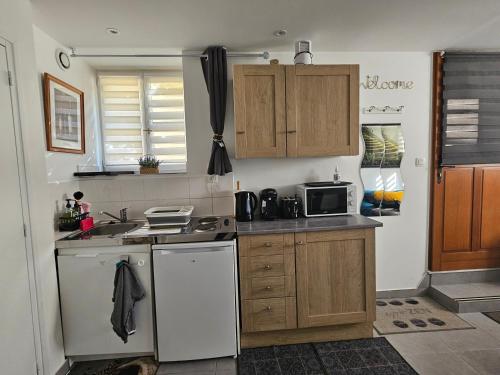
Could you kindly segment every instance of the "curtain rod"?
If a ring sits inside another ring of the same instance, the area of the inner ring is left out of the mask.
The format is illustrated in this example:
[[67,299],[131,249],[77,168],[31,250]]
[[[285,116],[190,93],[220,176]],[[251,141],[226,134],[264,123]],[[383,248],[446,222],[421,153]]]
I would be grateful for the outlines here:
[[[71,57],[132,57],[155,58],[175,58],[188,57],[207,58],[208,56],[200,52],[187,52],[180,54],[78,54],[75,48],[71,48]],[[264,51],[261,53],[227,53],[227,57],[259,57],[265,59],[269,59],[269,51]]]

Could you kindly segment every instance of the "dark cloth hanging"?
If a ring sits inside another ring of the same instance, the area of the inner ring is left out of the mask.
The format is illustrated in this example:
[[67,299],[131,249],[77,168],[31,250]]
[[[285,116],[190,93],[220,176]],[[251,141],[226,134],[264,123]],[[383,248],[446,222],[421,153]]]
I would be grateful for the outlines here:
[[209,175],[224,175],[233,171],[223,139],[227,92],[227,63],[226,48],[219,46],[210,46],[203,52],[208,58],[201,57],[201,64],[210,100],[210,121],[214,134],[213,138],[212,151],[207,171]]

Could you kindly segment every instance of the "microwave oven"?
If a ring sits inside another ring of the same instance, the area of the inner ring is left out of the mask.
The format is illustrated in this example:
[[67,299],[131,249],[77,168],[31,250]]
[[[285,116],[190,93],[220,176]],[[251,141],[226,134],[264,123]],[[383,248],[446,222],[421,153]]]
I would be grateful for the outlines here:
[[356,186],[348,182],[343,182],[336,184],[332,182],[314,182],[302,184],[297,186],[297,194],[302,200],[304,216],[309,217],[347,215],[355,214],[357,209],[356,200]]

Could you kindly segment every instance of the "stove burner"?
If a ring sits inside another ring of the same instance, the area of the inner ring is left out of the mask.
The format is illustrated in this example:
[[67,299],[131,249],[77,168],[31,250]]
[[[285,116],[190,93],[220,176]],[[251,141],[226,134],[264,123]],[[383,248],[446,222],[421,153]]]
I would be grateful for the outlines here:
[[199,224],[204,225],[217,223],[219,218],[217,217],[203,217],[198,220]]
[[202,225],[198,225],[195,230],[197,232],[204,232],[215,231],[217,227],[215,226],[217,225],[209,224],[200,224]]

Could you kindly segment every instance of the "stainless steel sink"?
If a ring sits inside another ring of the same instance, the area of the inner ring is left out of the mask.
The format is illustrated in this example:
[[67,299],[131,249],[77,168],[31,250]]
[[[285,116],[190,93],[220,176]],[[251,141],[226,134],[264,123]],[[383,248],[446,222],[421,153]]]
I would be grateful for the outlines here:
[[95,236],[110,235],[114,235],[123,234],[132,230],[136,229],[140,225],[137,223],[110,223],[106,224],[101,224],[97,225],[93,228],[84,233],[86,234]]
[[100,223],[96,224],[93,228],[87,231],[83,232],[78,232],[63,239],[64,240],[78,240],[83,239],[87,240],[94,237],[112,237],[121,235],[132,231],[142,226],[144,222],[129,222],[125,223],[115,222],[110,222],[108,223]]

